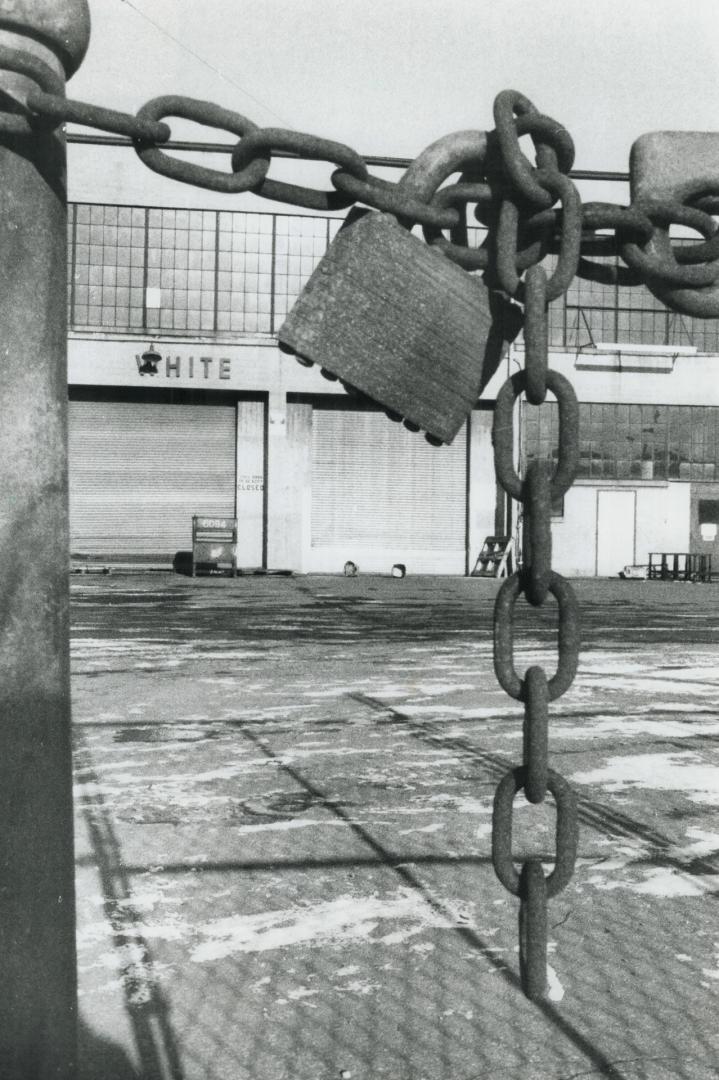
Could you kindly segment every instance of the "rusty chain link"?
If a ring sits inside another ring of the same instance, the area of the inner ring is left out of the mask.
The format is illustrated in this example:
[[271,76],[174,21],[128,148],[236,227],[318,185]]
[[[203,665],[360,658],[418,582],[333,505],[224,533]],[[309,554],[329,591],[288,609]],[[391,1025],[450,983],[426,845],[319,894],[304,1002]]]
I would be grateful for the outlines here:
[[[574,481],[579,461],[579,405],[571,384],[563,375],[550,369],[546,374],[546,387],[556,396],[559,413],[559,436],[557,464],[552,475],[551,493],[553,499],[561,498]],[[500,484],[513,499],[521,501],[524,493],[523,483],[514,467],[513,405],[517,398],[526,388],[528,373],[524,370],[516,373],[502,385],[496,400],[493,434],[495,453],[495,467]]]
[[[63,80],[49,66],[32,54],[5,46],[0,46],[0,68],[25,77],[30,80],[53,100],[65,105],[65,88]],[[12,135],[23,135],[32,134],[38,126],[43,126],[55,118],[37,113],[23,115],[20,103],[13,103],[17,111],[10,111],[11,104],[9,100],[6,104],[7,111],[0,113],[0,131]]]
[[97,129],[136,138],[140,137],[149,142],[162,143],[170,139],[170,129],[168,125],[150,120],[144,120],[138,116],[130,117],[122,113],[77,102],[33,87],[27,95],[27,105],[41,117],[62,122],[68,121],[91,125]]
[[[507,577],[498,594],[495,607],[494,653],[495,673],[500,684],[507,694],[516,700],[524,700],[526,691],[525,682],[517,673],[514,663],[513,647],[514,641],[514,619],[516,602],[520,594],[526,591],[527,573],[525,568]],[[578,665],[579,630],[579,611],[574,591],[566,580],[554,571],[550,571],[547,591],[553,595],[557,601],[559,611],[558,634],[558,656],[555,674],[548,681],[549,700],[553,701],[564,694],[573,681]]]
[[[520,974],[525,994],[534,1001],[545,996],[547,983],[547,905],[571,880],[576,857],[578,826],[576,798],[569,784],[548,765],[549,704],[570,689],[578,666],[579,614],[574,590],[551,566],[551,503],[565,494],[576,476],[579,457],[579,405],[569,380],[548,368],[548,304],[567,291],[575,275],[627,285],[647,284],[667,291],[667,303],[678,310],[707,317],[719,317],[719,296],[707,289],[719,280],[719,230],[710,215],[719,211],[719,191],[702,189],[692,203],[642,200],[628,207],[596,202],[583,205],[569,175],[574,162],[574,143],[563,125],[540,113],[527,97],[510,89],[499,94],[494,103],[495,128],[481,153],[457,165],[459,177],[423,200],[405,179],[395,183],[371,175],[364,159],[349,146],[315,136],[274,128],[262,128],[240,114],[204,101],[178,96],[156,97],[133,115],[66,99],[63,81],[33,56],[0,46],[0,68],[25,77],[31,87],[11,98],[0,115],[0,131],[31,136],[36,130],[71,122],[130,137],[140,159],[152,170],[178,181],[226,193],[246,192],[322,212],[338,211],[359,202],[423,228],[425,240],[468,271],[484,271],[486,283],[524,306],[526,367],[507,380],[497,395],[493,431],[496,476],[504,491],[523,506],[523,543],[521,565],[499,588],[494,610],[494,667],[501,688],[524,705],[522,765],[509,770],[497,786],[492,819],[492,860],[499,880],[519,901]],[[558,606],[557,666],[551,678],[536,664],[519,676],[514,659],[514,613],[520,594],[536,609],[553,596]],[[549,390],[558,402],[559,425],[557,459],[532,461],[521,479],[514,465],[514,411],[519,395],[525,393],[529,408],[541,405]],[[549,791],[556,805],[555,868],[546,876],[539,855],[523,857],[518,871],[512,851],[513,800],[520,789],[531,804],[542,803]],[[173,116],[229,132],[238,139],[231,149],[231,172],[207,168],[171,157],[161,149],[172,133],[164,118]],[[288,151],[303,159],[330,162],[332,190],[319,190],[268,178],[275,151]],[[467,209],[471,204],[488,237],[478,249],[468,244]],[[675,223],[696,230],[704,240],[686,245],[669,239],[669,227]],[[519,144],[524,135],[534,144],[536,164],[532,165]],[[625,265],[609,265],[590,259],[620,253]],[[541,263],[549,253],[558,257],[550,277]]]
[[[492,824],[492,859],[499,881],[520,900],[519,923],[520,976],[524,992],[532,1001],[544,998],[547,988],[547,901],[565,888],[571,878],[576,857],[578,825],[576,799],[568,783],[548,765],[548,705],[568,690],[577,671],[579,643],[579,615],[575,594],[568,582],[551,568],[551,501],[564,495],[576,476],[579,452],[577,398],[568,380],[548,368],[548,303],[566,291],[577,272],[581,251],[583,216],[578,192],[566,175],[573,161],[573,145],[561,126],[539,114],[525,96],[507,90],[495,100],[495,122],[504,171],[516,189],[503,194],[496,221],[496,277],[506,293],[524,303],[526,368],[507,380],[497,396],[493,432],[497,480],[506,492],[522,504],[523,538],[521,567],[505,580],[496,597],[494,616],[494,665],[499,684],[511,697],[524,702],[523,765],[507,772],[496,790]],[[522,678],[516,670],[514,656],[514,622],[516,603],[522,593],[532,607],[541,608],[552,594],[558,604],[558,651],[556,671],[549,679],[542,666],[531,666]],[[559,442],[556,465],[550,460],[531,460],[522,480],[515,470],[513,415],[518,396],[524,391],[529,407],[540,406],[549,391],[556,395],[559,414]],[[549,791],[556,803],[555,869],[546,877],[539,856],[524,857],[517,872],[512,852],[513,797],[522,789],[529,803],[542,803]],[[541,224],[546,228],[548,210],[556,216],[548,224],[559,240],[557,264],[550,278],[539,263],[543,251],[534,244],[538,258],[522,279],[518,256],[520,231],[537,208],[545,213]],[[530,132],[536,149],[537,167],[532,167],[519,148],[519,135]],[[556,199],[561,202],[561,212],[551,210]]]
[[[278,128],[268,128],[251,132],[238,143],[232,154],[232,167],[235,174],[250,166],[260,153],[270,154],[274,150],[285,150],[293,152],[305,159],[326,161],[339,166],[347,173],[360,181],[366,181],[369,174],[366,164],[359,154],[348,146],[333,141]],[[348,208],[355,200],[338,190],[320,192],[297,185],[264,178],[259,186],[252,188],[255,194],[268,199],[290,203],[323,212]]]

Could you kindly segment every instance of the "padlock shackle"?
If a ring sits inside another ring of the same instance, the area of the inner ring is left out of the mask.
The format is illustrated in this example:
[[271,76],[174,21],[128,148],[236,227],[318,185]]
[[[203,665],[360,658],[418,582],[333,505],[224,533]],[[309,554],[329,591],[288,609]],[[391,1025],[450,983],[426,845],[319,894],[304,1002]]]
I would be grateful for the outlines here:
[[398,183],[398,192],[429,203],[437,190],[449,176],[470,166],[482,167],[486,158],[488,145],[487,132],[465,129],[446,135],[426,147],[410,165]]

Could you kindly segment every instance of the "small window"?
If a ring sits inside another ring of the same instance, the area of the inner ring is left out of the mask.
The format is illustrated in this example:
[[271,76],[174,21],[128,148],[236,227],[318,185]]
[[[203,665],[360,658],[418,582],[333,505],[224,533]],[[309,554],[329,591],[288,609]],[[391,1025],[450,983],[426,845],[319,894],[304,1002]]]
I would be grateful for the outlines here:
[[719,524],[719,500],[700,499],[698,503],[698,510],[699,524]]

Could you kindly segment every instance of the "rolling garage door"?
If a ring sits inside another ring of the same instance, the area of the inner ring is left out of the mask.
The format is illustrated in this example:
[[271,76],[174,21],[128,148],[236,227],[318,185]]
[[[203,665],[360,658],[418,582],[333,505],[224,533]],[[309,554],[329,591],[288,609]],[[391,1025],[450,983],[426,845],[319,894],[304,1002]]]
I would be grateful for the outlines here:
[[75,554],[168,556],[191,547],[191,515],[234,516],[235,500],[236,415],[234,405],[180,404],[119,401],[74,400],[69,403],[69,459],[71,551]]
[[390,422],[383,412],[316,407],[313,411],[312,493],[311,538],[313,548],[345,549],[351,559],[353,551],[382,549],[400,558],[407,552],[434,552],[443,565],[454,552],[455,572],[463,572],[466,547],[467,451],[466,430],[461,431],[451,446],[431,447],[421,434],[410,433],[400,424]]

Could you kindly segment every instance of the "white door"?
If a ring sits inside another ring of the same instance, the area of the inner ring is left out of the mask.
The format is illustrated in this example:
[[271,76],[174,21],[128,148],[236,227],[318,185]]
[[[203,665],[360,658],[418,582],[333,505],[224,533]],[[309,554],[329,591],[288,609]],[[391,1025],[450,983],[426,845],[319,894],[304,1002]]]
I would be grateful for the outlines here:
[[616,577],[625,565],[635,563],[635,508],[636,492],[631,490],[598,490],[597,495],[597,539],[596,574],[600,577]]

